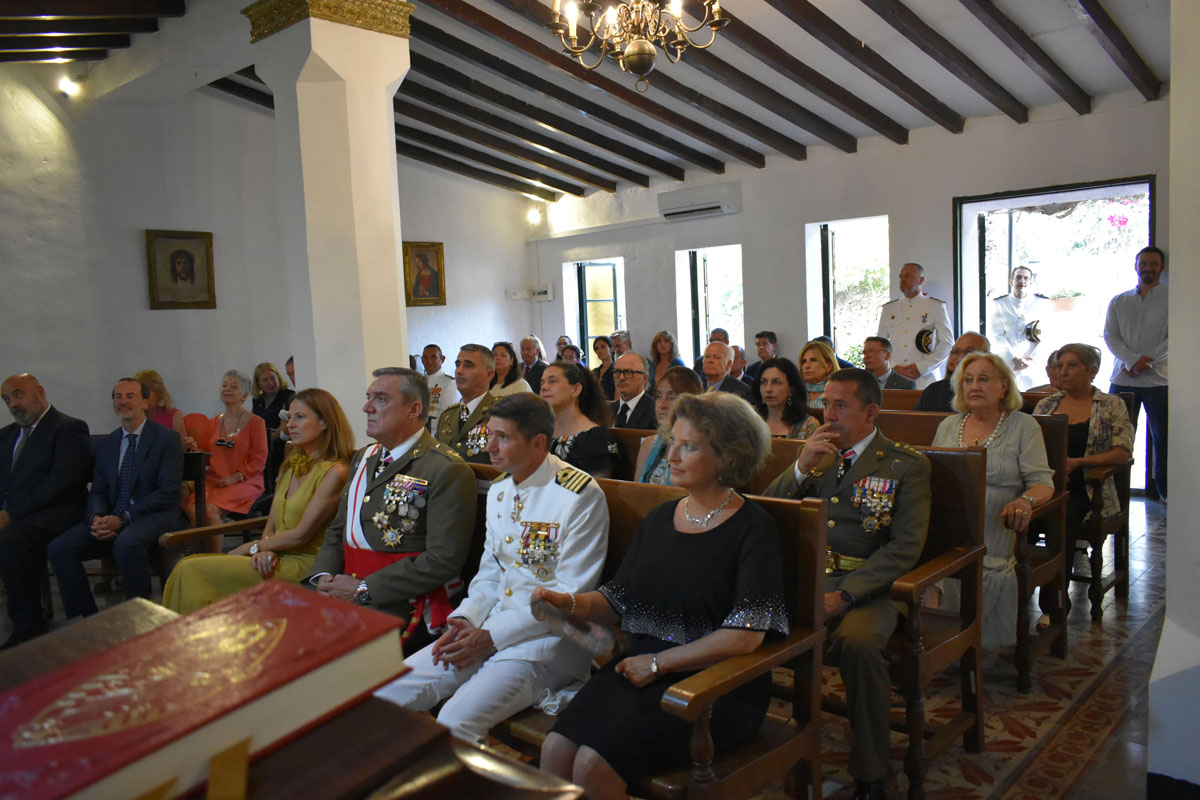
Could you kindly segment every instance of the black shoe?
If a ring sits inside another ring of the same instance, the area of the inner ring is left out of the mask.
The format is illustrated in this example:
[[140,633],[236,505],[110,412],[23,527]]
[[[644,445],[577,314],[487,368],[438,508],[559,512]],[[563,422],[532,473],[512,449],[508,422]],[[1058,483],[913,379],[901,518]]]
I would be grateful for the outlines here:
[[878,779],[873,781],[860,781],[856,780],[855,789],[854,800],[886,800],[886,779]]
[[14,630],[5,642],[0,646],[0,650],[6,650],[17,646],[25,642],[35,638],[47,632],[48,628],[34,629]]

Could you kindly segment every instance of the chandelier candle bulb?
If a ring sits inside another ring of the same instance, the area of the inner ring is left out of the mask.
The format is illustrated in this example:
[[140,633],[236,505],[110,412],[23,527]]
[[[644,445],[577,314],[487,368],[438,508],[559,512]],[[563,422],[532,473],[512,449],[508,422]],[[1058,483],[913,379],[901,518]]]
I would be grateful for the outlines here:
[[617,11],[615,6],[609,6],[606,12],[606,27],[605,36],[608,37],[613,35],[616,31],[617,15]]
[[558,20],[561,15],[561,0],[553,0],[553,14],[555,19]]
[[673,15],[677,19],[682,19],[682,0],[670,0],[668,12]]
[[578,10],[575,2],[568,2],[565,8],[565,15],[567,19],[568,27],[568,34],[570,39],[574,42],[577,37],[577,26]]

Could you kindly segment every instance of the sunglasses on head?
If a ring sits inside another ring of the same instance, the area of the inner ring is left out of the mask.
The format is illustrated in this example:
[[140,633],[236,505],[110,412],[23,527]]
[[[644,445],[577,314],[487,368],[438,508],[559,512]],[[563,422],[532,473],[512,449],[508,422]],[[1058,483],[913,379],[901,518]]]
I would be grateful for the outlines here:
[[214,443],[217,446],[230,448],[234,448],[236,445],[233,440],[227,440],[223,438],[217,438]]

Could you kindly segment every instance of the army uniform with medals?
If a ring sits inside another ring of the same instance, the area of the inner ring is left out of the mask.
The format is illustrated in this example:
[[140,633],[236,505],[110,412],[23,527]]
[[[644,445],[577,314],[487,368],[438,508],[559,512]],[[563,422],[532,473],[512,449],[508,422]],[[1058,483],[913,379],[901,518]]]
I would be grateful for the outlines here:
[[939,377],[936,373],[946,361],[954,340],[945,303],[924,293],[912,298],[903,296],[882,306],[877,335],[889,339],[894,347],[891,362],[893,366],[916,365],[920,374],[915,380],[917,388],[924,388]]
[[[1033,294],[1021,300],[1010,293],[994,298],[987,334],[995,352],[1012,368],[1014,358],[1033,358],[1039,347],[1042,337],[1042,328],[1049,317],[1051,310],[1049,298],[1039,294]],[[1027,390],[1034,385],[1033,372],[1036,364],[1024,369],[1014,371],[1020,390]]]
[[436,437],[438,441],[452,448],[465,460],[471,463],[490,464],[490,458],[487,452],[487,440],[488,434],[487,421],[488,411],[498,400],[489,392],[483,395],[480,401],[464,422],[461,417],[463,403],[459,402],[447,408],[438,420]]
[[588,678],[591,656],[578,645],[556,634],[547,622],[535,620],[529,606],[533,590],[540,586],[558,592],[586,593],[598,585],[607,552],[609,517],[605,496],[592,477],[549,453],[536,470],[518,486],[510,474],[502,474],[492,483],[487,498],[485,547],[478,572],[469,585],[468,596],[451,615],[489,632],[497,652],[477,666],[446,669],[432,661],[431,645],[405,660],[412,671],[380,690],[376,695],[413,710],[428,710],[446,700],[437,720],[461,738],[484,743],[489,728],[567,684]]
[[477,496],[474,472],[458,455],[421,428],[413,443],[387,464],[388,451],[376,443],[358,451],[351,463],[351,477],[344,489],[336,517],[326,531],[324,541],[311,570],[308,581],[324,573],[332,575],[346,574],[366,580],[365,605],[419,622],[422,617],[431,631],[440,628],[449,612],[447,585],[456,583],[467,556],[475,520]]
[[796,475],[795,462],[769,486],[764,495],[794,499],[813,498],[829,500],[827,543],[826,592],[840,591],[854,599],[842,618],[831,621],[829,663],[839,666],[847,688],[854,739],[850,754],[849,771],[856,780],[873,781],[886,775],[889,754],[891,684],[884,649],[897,623],[899,607],[889,598],[893,581],[914,567],[925,543],[930,513],[930,461],[910,446],[890,441],[877,430],[840,480],[833,468],[822,474]]

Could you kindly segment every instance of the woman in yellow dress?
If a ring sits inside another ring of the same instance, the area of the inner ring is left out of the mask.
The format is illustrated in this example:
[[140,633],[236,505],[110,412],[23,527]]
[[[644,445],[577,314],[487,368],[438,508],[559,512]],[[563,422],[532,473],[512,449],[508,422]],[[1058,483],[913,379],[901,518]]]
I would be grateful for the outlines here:
[[227,555],[203,554],[185,557],[172,572],[164,589],[163,606],[179,613],[188,613],[270,577],[299,583],[308,572],[323,541],[325,528],[335,515],[341,492],[349,474],[348,463],[354,452],[354,434],[338,401],[325,390],[310,388],[297,393],[291,401],[287,425],[293,452],[283,467],[262,539],[241,545]]

